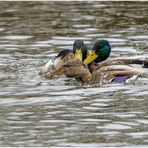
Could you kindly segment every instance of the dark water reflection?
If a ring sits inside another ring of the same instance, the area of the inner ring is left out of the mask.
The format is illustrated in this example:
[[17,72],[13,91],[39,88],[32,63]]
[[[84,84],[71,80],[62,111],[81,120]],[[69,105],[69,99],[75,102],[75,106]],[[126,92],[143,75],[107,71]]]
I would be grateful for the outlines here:
[[[131,80],[125,84],[111,84],[99,86],[91,86],[83,85],[75,80],[67,78],[59,78],[50,80],[39,76],[38,74],[40,67],[57,54],[57,52],[64,48],[72,48],[73,41],[76,39],[84,39],[86,43],[91,44],[96,40],[101,38],[108,39],[112,47],[112,56],[136,55],[148,53],[148,29],[147,25],[148,21],[148,11],[147,2],[0,2],[0,95],[0,146],[40,146],[75,147],[126,146],[131,146],[135,147],[135,145],[143,146],[148,144],[148,103],[147,99],[148,93],[148,79],[140,78],[135,81]],[[40,81],[42,85],[37,85]]]

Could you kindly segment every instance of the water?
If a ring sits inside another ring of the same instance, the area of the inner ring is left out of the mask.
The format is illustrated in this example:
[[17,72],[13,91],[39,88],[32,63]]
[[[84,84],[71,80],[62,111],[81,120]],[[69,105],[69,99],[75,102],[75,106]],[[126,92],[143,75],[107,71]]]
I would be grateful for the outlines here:
[[147,26],[148,20],[147,16],[148,12],[147,2],[88,2],[0,2],[0,82],[0,146],[37,146],[60,147],[103,147],[108,146],[119,147],[129,146],[133,147],[138,146],[148,146],[148,88],[148,78],[140,78],[135,81],[132,80],[124,84],[84,85],[72,78],[63,78],[47,79],[38,75],[39,70],[49,59],[53,59],[56,54],[63,49],[67,48],[71,48],[75,39],[83,39],[85,43],[92,44],[98,39],[106,39],[110,42],[112,49],[111,57],[140,55],[148,53],[148,30]]

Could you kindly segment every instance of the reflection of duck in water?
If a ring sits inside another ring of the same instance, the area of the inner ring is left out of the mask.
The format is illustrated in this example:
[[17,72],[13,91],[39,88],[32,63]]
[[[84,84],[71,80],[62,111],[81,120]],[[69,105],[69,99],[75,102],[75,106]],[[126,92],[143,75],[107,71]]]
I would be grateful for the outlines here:
[[[95,83],[112,82],[110,81],[117,82],[122,82],[126,80],[126,79],[135,75],[139,75],[147,73],[147,69],[143,68],[140,69],[130,65],[131,64],[138,64],[142,65],[143,63],[143,56],[142,58],[138,57],[130,59],[131,58],[116,58],[108,60],[106,60],[110,53],[110,47],[108,42],[104,40],[100,40],[102,41],[98,41],[95,43],[91,53],[89,55],[84,61],[79,58],[76,57],[74,53],[69,53],[64,56],[63,61],[64,61],[62,65],[57,69],[46,73],[46,77],[51,77],[57,75],[63,75],[77,77],[81,78],[83,82],[91,83]],[[96,66],[95,62],[99,62],[102,61],[104,62],[98,63]],[[145,59],[145,66],[147,65]],[[87,64],[89,65],[87,67],[86,63]]]

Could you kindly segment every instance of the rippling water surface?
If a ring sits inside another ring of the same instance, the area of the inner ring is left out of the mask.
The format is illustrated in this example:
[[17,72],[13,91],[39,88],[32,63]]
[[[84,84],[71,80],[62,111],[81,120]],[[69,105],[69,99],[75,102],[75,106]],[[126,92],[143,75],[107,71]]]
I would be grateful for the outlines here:
[[130,81],[125,84],[106,84],[99,86],[84,85],[71,78],[64,78],[46,79],[38,75],[39,70],[49,59],[53,59],[56,54],[63,49],[67,48],[71,48],[75,39],[82,39],[88,44],[92,44],[98,39],[106,39],[110,42],[112,49],[111,57],[124,56],[130,56],[144,54],[148,54],[148,2],[0,2],[0,96],[0,146],[35,146],[78,147],[125,146],[144,146],[148,145],[148,79],[144,78],[140,78],[135,81]]

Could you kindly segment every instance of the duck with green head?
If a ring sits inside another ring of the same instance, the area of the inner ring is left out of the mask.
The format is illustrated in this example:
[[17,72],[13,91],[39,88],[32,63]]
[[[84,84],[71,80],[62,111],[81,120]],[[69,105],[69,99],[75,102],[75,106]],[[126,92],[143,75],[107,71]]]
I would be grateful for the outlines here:
[[[129,66],[116,66],[123,64],[123,65],[130,64],[142,64],[140,59],[133,60],[125,59],[113,60],[113,63],[111,60],[107,61],[105,60],[109,57],[111,50],[111,48],[109,42],[106,40],[100,40],[96,41],[92,49],[92,50],[89,55],[84,61],[84,63],[88,65],[89,69],[89,70],[92,74],[95,73],[96,75],[96,70],[99,75],[96,76],[94,76],[99,78],[100,76],[100,71],[102,72],[102,74],[106,75],[105,68],[108,68],[103,63],[103,68],[102,65],[100,70],[100,67],[98,64],[100,64],[99,62],[105,61],[104,62],[110,65],[109,66],[109,67],[111,70],[109,70],[108,69],[107,74],[113,76],[114,74],[114,79],[113,77],[112,82],[118,83],[122,83],[135,74],[136,76],[136,74],[141,72],[140,70],[128,67]],[[143,66],[146,67],[146,64]],[[96,65],[95,63],[99,63]],[[123,67],[122,68],[122,69],[119,68]]]

